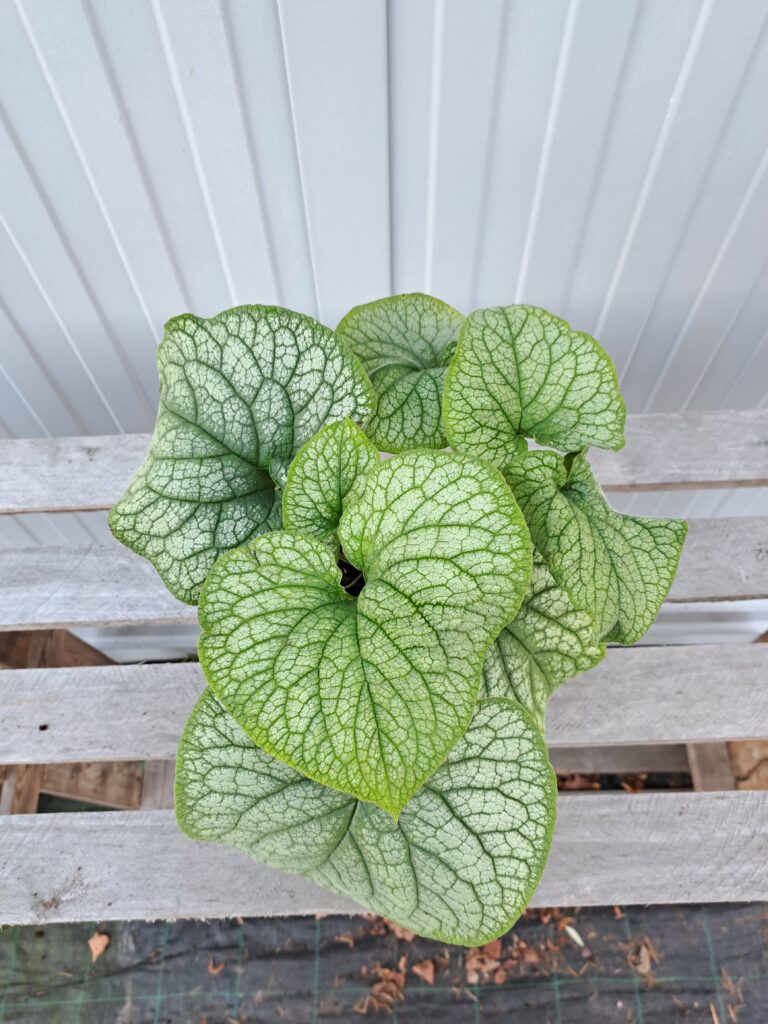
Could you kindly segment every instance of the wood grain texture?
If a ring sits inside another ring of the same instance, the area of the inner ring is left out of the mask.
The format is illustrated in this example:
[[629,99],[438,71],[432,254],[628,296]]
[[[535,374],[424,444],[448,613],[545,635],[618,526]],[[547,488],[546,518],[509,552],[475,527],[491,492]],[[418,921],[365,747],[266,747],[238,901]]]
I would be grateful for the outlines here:
[[726,600],[762,599],[768,597],[768,517],[748,517],[691,519],[677,577],[669,593],[668,600],[675,603]]
[[91,666],[112,664],[112,660],[103,653],[70,632],[62,629],[53,630],[21,631],[0,633],[0,665],[9,668],[39,667],[48,666]]
[[749,644],[658,647],[609,648],[603,661],[589,672],[563,685],[553,696],[547,710],[547,738],[550,745],[563,746],[646,743],[712,742],[726,739],[768,736],[768,656],[762,653],[768,648]]
[[199,666],[195,663],[95,668],[16,671],[12,680],[0,672],[0,705],[3,709],[3,728],[0,732],[0,762],[91,760],[165,759],[174,756],[182,728],[194,703],[205,685]]
[[38,438],[0,441],[0,461],[4,476],[0,499],[0,513],[16,513],[26,511],[98,510],[110,508],[123,493],[146,453],[149,441],[147,433],[85,437]]
[[[0,821],[0,924],[31,924],[66,921],[275,915],[356,912],[353,902],[326,893],[300,878],[262,867],[234,849],[192,842],[178,830],[172,811],[126,812],[9,817]],[[556,833],[544,877],[533,899],[532,906],[627,904],[768,900],[768,793],[734,792],[730,793],[665,793],[561,795]]]
[[602,486],[608,491],[634,491],[643,490],[766,486],[768,482],[768,408],[745,411],[722,411],[630,415],[627,419],[625,447],[619,453],[590,449],[589,459]]
[[595,773],[618,774],[644,772],[688,772],[689,767],[685,744],[646,744],[632,743],[619,745],[581,746],[549,746],[550,761],[555,772],[562,775],[574,773],[580,775]]
[[[103,790],[108,792],[116,782],[116,789],[121,790],[124,780],[130,773],[126,766],[111,761],[95,773],[92,766],[65,765],[61,766],[46,766],[41,763],[23,763],[8,767],[0,781],[0,813],[36,813],[41,790],[79,799],[81,795],[81,769],[85,769],[82,778],[100,782]],[[0,634],[0,665],[10,670],[5,676],[6,681],[12,688],[15,670],[20,667],[41,668],[69,665],[76,666],[102,666],[110,664],[112,660],[65,629],[11,632]],[[121,801],[116,806],[132,808],[131,802]],[[45,787],[47,773],[49,787]],[[73,791],[66,788],[69,782]]]
[[768,740],[753,740],[751,741],[728,742],[727,746],[735,788],[742,790],[768,790]]
[[[625,449],[617,453],[592,449],[589,456],[601,485],[609,491],[762,486],[768,484],[768,409],[749,410],[630,415],[627,420]],[[0,441],[0,462],[4,474],[0,505],[0,513],[107,510],[120,498],[147,451],[149,434],[128,434],[93,437],[42,438]]]
[[[749,790],[768,790],[768,739],[730,742],[727,746],[731,769],[734,778],[735,788]],[[754,643],[760,645],[768,645],[768,630],[755,639]]]
[[[553,749],[723,741],[727,739],[753,739],[768,736],[768,646],[740,645],[611,648],[600,666],[556,690],[547,712],[547,741]],[[0,731],[0,763],[91,761],[173,758],[186,717],[206,684],[197,663],[19,670],[12,675],[0,672],[0,703],[3,725]],[[577,756],[568,755],[572,768],[561,758],[562,770],[580,770]]]
[[11,765],[5,766],[0,793],[0,815],[35,814],[37,810],[44,769],[44,764],[31,764],[29,765]]
[[151,564],[116,542],[112,544],[81,547],[35,547],[0,550],[0,577],[4,581],[0,596],[0,629],[47,628],[75,625],[124,625],[146,623],[188,623],[197,621],[196,609],[180,602],[167,591]]
[[[117,543],[74,548],[41,546],[0,550],[0,578],[4,581],[0,596],[0,630],[28,629],[91,625],[126,625],[152,623],[193,623],[197,620],[196,609],[181,603],[168,592],[149,563]],[[673,602],[694,602],[768,598],[768,516],[692,520],[677,578],[667,599]]]
[[731,790],[735,788],[734,777],[729,756],[727,742],[708,742],[708,743],[687,744],[687,753],[693,787],[696,791],[714,791]]
[[171,809],[175,806],[174,795],[175,760],[170,759],[156,760],[145,763],[141,796],[141,807],[145,810]]
[[108,807],[130,810],[138,809],[142,803],[142,767],[139,761],[79,762],[44,764],[40,786],[40,792],[77,801]]

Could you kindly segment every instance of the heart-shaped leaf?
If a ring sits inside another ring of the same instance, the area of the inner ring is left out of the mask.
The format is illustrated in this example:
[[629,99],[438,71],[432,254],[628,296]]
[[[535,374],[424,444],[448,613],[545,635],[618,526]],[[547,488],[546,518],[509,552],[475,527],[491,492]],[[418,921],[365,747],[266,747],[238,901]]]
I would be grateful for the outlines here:
[[504,479],[495,469],[449,453],[417,452],[392,457],[369,472],[343,511],[338,533],[346,560],[364,573],[365,585],[355,600],[340,587],[340,572],[326,543],[286,531],[264,535],[219,558],[202,589],[200,657],[207,680],[223,705],[260,747],[314,779],[380,806],[396,815],[464,732],[472,714],[487,648],[516,611],[529,585],[532,549],[524,520]]
[[379,463],[378,449],[359,428],[348,419],[324,427],[300,449],[290,466],[282,500],[283,522],[286,529],[304,533],[334,545],[344,502],[356,481]]
[[566,592],[558,587],[540,555],[535,551],[530,588],[514,620],[503,629],[487,653],[483,669],[482,697],[509,697],[522,704],[538,727],[543,730],[546,704],[556,688],[572,677],[595,666],[605,655],[605,646],[595,640],[593,622],[589,615],[574,608]]
[[553,452],[533,451],[507,467],[505,473],[526,517],[534,544],[542,554],[557,584],[565,590],[575,607],[588,613],[594,622],[597,636],[610,642],[632,644],[641,638],[654,620],[673,581],[687,531],[687,524],[683,520],[648,518],[620,514],[609,506],[583,454],[561,456]]
[[161,388],[158,418],[148,455],[125,495],[110,513],[110,525],[116,538],[151,561],[171,592],[182,600],[195,605],[201,584],[219,552],[238,546],[254,535],[280,526],[280,495],[275,488],[283,485],[288,466],[296,451],[324,424],[348,417],[363,419],[372,411],[373,393],[364,371],[331,331],[309,317],[273,307],[243,306],[223,312],[208,320],[185,314],[169,321],[157,355]]
[[441,423],[441,411],[446,368],[452,356],[463,315],[444,303],[425,294],[413,293],[383,299],[353,308],[338,325],[337,331],[358,357],[370,376],[378,397],[377,407],[366,428],[367,433],[383,451],[400,452],[419,447],[442,448],[447,446]]
[[206,690],[191,714],[179,749],[176,772],[176,811],[180,826],[191,838],[230,844],[268,865],[302,874],[425,936],[463,945],[483,944],[508,930],[526,906],[540,878],[551,841],[557,791],[542,737],[520,706],[507,699],[481,701],[468,730],[434,774],[404,808],[396,825],[384,811],[314,782],[259,749]]
[[624,445],[623,431],[626,412],[612,361],[592,336],[572,330],[566,322],[541,309],[523,305],[477,310],[464,321],[446,380],[443,417],[448,440],[455,449],[471,453],[503,466],[519,451],[521,437],[532,438],[541,444],[569,451],[589,445],[617,450]]

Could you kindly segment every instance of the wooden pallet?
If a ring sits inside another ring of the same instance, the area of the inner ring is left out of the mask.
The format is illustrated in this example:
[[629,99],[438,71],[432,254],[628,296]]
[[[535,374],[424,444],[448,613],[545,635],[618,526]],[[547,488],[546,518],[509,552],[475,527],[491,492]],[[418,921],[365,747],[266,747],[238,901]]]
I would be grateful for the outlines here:
[[[547,714],[547,738],[558,770],[605,771],[692,767],[701,792],[561,794],[553,852],[533,903],[537,905],[644,903],[768,899],[768,791],[739,789],[728,766],[741,743],[754,753],[768,737],[768,644],[611,649],[602,665],[556,692]],[[0,815],[0,924],[193,916],[265,915],[355,910],[353,904],[297,878],[258,865],[235,850],[191,842],[177,830],[170,805],[173,756],[183,723],[204,682],[196,664],[71,666],[20,668],[0,672],[0,764],[10,771],[82,763],[146,763],[147,795],[140,810],[99,813]],[[43,547],[0,551],[0,631],[65,629],[82,625],[135,625],[195,622],[195,611],[169,596],[150,565],[116,544],[80,548]],[[627,450],[617,455],[593,452],[597,475],[608,491],[768,485],[768,411],[629,417]],[[116,501],[142,458],[148,438],[139,436],[0,441],[0,513],[102,509]],[[768,598],[768,518],[694,520],[670,602],[695,602]]]

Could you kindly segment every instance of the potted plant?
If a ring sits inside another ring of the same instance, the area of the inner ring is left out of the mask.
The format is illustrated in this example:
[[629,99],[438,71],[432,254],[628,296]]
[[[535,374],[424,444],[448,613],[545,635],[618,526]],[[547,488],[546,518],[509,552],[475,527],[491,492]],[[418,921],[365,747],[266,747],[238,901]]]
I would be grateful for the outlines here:
[[115,537],[151,561],[173,594],[200,609],[200,661],[208,684],[185,728],[177,758],[176,809],[180,827],[193,838],[228,843],[271,865],[310,877],[421,934],[467,945],[485,943],[506,931],[524,909],[542,875],[555,821],[556,786],[543,736],[545,706],[555,687],[601,660],[607,643],[632,644],[649,628],[673,580],[686,532],[685,522],[620,515],[608,505],[588,465],[588,447],[622,448],[625,411],[613,365],[596,341],[543,310],[521,305],[474,311],[468,318],[426,294],[410,294],[357,306],[332,331],[307,316],[274,307],[243,306],[204,320],[187,314],[169,321],[158,354],[161,388],[159,416],[146,460],[109,519]]

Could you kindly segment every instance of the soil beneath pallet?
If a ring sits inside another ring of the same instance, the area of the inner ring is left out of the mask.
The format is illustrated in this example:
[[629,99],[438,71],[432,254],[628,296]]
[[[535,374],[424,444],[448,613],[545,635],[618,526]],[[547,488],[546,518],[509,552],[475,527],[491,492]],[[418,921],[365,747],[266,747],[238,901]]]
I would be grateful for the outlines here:
[[618,907],[529,911],[504,938],[472,950],[419,938],[375,916],[157,923],[98,923],[3,930],[0,934],[0,1018],[4,1024],[115,1024],[217,1024],[255,1022],[306,1024],[327,1020],[354,1022],[367,1017],[403,1022],[551,1024],[675,1024],[764,1024],[768,1017],[768,905],[711,905],[691,907]]

